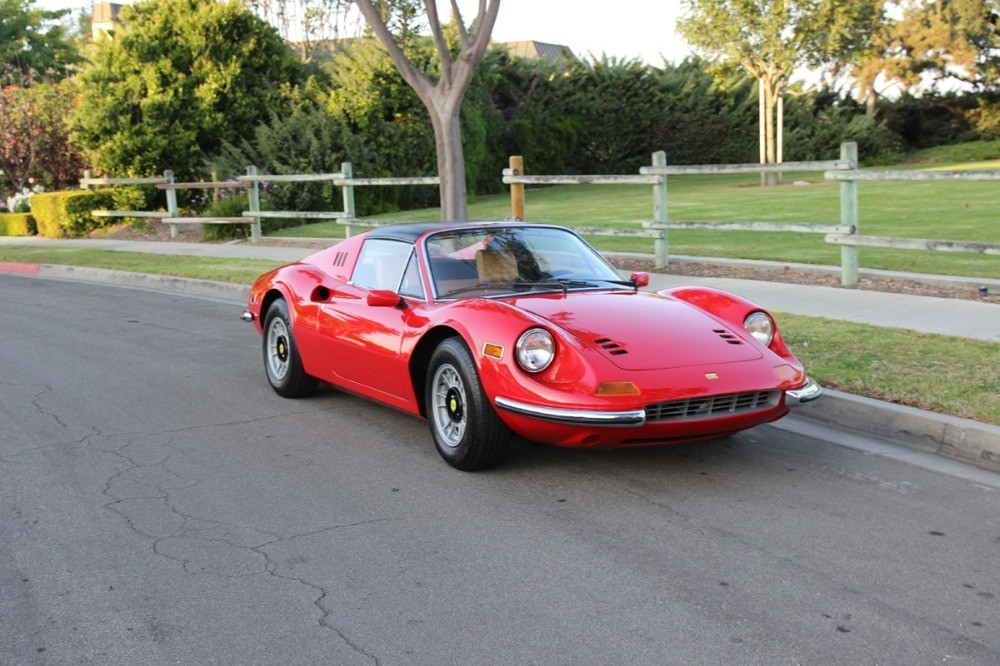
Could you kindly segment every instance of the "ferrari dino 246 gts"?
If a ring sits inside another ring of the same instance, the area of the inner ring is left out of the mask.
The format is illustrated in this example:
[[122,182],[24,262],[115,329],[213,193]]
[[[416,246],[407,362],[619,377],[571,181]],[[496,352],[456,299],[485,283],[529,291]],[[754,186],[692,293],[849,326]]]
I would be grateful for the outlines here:
[[818,397],[821,390],[785,345],[769,313],[734,294],[698,286],[651,293],[639,291],[650,279],[643,272],[626,279],[575,232],[561,227],[522,223],[470,223],[457,225],[405,224],[374,229],[262,276],[254,283],[243,318],[254,323],[263,336],[263,360],[268,382],[281,397],[307,396],[322,382],[426,418],[437,449],[449,464],[463,470],[483,469],[502,462],[514,433],[535,442],[572,447],[612,447],[666,444],[721,436],[782,418],[791,407]]

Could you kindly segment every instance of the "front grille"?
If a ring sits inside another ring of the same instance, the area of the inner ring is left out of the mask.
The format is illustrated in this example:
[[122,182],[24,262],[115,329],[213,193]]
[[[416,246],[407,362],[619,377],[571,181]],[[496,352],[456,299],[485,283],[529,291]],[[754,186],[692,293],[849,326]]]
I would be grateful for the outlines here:
[[781,395],[781,390],[719,395],[693,399],[650,404],[645,407],[646,422],[657,422],[715,418],[767,409],[776,405]]

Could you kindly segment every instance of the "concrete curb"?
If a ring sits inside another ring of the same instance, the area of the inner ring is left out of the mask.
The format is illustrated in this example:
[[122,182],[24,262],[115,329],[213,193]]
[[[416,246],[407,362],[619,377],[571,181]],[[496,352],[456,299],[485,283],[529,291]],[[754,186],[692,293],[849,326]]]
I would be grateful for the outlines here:
[[105,269],[46,264],[39,264],[37,275],[60,279],[67,279],[162,291],[166,291],[223,300],[245,303],[249,297],[250,285],[216,281]]
[[[919,450],[932,453],[995,472],[1000,472],[1000,427],[827,389],[820,399],[796,409],[795,414],[808,420],[881,438]],[[249,294],[250,285],[104,269],[45,264],[24,264],[33,269],[37,266],[37,275],[57,279],[67,279],[178,293],[245,304]]]
[[842,428],[885,439],[916,449],[932,453],[996,472],[1000,472],[1000,427],[975,421],[927,411],[827,389],[822,397],[797,409],[796,415],[831,426]]

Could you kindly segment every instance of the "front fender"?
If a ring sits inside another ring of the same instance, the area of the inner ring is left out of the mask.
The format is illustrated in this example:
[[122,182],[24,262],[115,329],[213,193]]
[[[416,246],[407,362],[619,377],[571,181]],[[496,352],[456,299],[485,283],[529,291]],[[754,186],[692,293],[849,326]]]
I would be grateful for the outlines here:
[[768,311],[746,299],[727,291],[706,287],[681,287],[657,292],[659,295],[683,301],[742,330],[745,318],[754,312],[765,312],[774,322],[774,335],[768,349],[799,370],[803,370],[802,365],[784,343],[778,323]]
[[[552,322],[502,301],[484,300],[464,301],[449,305],[447,315],[440,320],[441,324],[459,333],[471,351],[485,391],[491,399],[498,395],[529,401],[546,400],[558,402],[566,399],[568,393],[582,396],[592,396],[598,382],[594,364],[605,364],[605,360],[591,350],[583,348],[574,337]],[[521,335],[530,328],[543,328],[551,333],[556,344],[556,356],[552,364],[542,372],[531,374],[520,367],[516,358],[516,344]],[[496,357],[497,348],[502,348],[502,355]]]

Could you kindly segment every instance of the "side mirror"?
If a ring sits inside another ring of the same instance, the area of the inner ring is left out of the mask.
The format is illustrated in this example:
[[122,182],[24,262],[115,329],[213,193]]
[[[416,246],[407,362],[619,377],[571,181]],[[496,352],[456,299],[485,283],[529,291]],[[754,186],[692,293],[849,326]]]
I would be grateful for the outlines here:
[[366,301],[368,306],[377,307],[397,307],[403,303],[403,299],[395,292],[388,290],[381,290],[378,289],[368,292]]
[[630,279],[637,288],[648,286],[649,282],[649,276],[647,272],[636,272],[631,274]]

